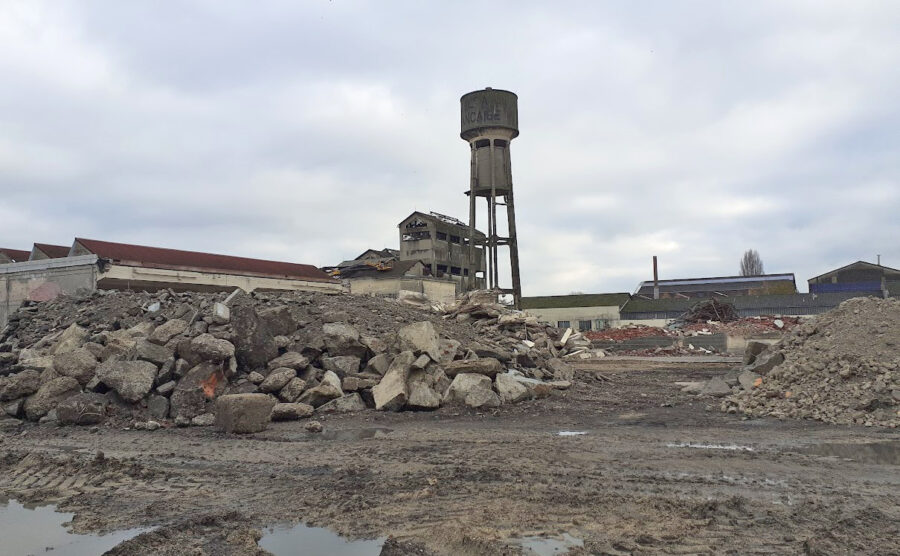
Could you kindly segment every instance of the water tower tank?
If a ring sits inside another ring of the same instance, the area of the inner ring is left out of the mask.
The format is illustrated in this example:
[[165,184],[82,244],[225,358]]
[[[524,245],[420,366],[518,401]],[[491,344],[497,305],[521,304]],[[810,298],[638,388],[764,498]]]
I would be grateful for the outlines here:
[[481,135],[491,129],[497,130],[506,129],[510,139],[519,136],[518,125],[517,95],[509,91],[497,89],[485,88],[487,89],[470,92],[461,97],[461,137],[468,141]]

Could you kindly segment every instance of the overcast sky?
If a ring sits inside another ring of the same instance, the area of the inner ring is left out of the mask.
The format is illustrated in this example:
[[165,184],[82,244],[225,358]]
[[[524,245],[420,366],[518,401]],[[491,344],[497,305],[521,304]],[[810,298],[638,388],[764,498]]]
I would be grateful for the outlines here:
[[661,278],[734,275],[744,249],[757,248],[768,272],[795,272],[802,292],[809,277],[860,259],[900,266],[900,2],[624,1],[620,2],[222,1],[151,2],[2,0],[0,15],[0,246],[28,249],[34,241],[70,245],[74,236],[324,265],[354,257],[367,248],[398,247],[397,223],[414,210],[433,210],[467,220],[468,147],[459,137],[459,95],[488,86],[517,92],[521,135],[511,145],[524,294],[630,291],[651,275],[651,256],[659,255]]

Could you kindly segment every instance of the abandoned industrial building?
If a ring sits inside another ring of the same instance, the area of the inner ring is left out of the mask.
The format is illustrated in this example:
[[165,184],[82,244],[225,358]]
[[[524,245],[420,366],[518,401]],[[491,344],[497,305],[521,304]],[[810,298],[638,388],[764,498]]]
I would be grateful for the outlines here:
[[341,284],[314,266],[163,248],[142,246],[80,238],[76,238],[65,257],[18,261],[0,265],[0,326],[6,325],[8,316],[25,301],[45,301],[59,295],[101,289],[200,291],[231,290],[238,287],[247,291],[260,290],[294,290],[338,293],[342,291]]

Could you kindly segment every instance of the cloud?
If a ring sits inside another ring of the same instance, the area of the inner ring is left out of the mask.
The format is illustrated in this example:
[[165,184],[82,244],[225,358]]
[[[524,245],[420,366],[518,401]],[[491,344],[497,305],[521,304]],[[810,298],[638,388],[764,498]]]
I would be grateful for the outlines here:
[[173,5],[150,2],[43,2],[34,0],[0,4],[0,244],[27,248],[34,241],[69,243],[74,235],[326,265],[357,255],[365,249],[398,245],[397,223],[414,210],[433,210],[467,219],[468,148],[459,137],[458,97],[486,85],[519,93],[521,136],[511,144],[524,291],[529,295],[630,290],[650,275],[650,257],[658,254],[663,278],[735,274],[744,249],[757,248],[770,272],[796,272],[799,281],[860,258],[900,267],[900,161],[899,157],[900,6],[892,2],[692,3],[569,3],[564,9],[539,2],[455,3],[381,2],[185,2]]

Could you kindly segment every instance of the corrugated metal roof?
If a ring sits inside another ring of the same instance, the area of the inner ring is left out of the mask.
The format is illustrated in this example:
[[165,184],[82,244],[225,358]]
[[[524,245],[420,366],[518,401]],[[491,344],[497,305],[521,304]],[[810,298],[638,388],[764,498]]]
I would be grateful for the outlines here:
[[224,273],[247,275],[258,275],[326,282],[335,282],[332,278],[312,265],[290,263],[170,249],[118,243],[80,238],[76,238],[77,242],[99,257],[112,260],[126,265],[187,270],[196,269],[218,271]]
[[[795,277],[793,273],[786,273],[782,274],[776,274],[748,276],[715,277],[687,279],[658,280],[659,286],[701,285],[706,284],[739,283],[745,283],[789,280],[793,281]],[[640,287],[653,286],[653,280],[641,282]]]
[[862,268],[866,268],[885,271],[889,273],[900,273],[900,269],[891,268],[883,265],[879,265],[860,260],[839,268],[832,270],[811,278],[807,281],[811,283],[816,280],[837,272],[849,269],[853,267]]
[[581,294],[550,296],[522,297],[520,305],[523,310],[530,309],[540,309],[586,307],[611,306],[621,307],[631,296],[627,293],[606,293],[602,294]]
[[68,256],[70,251],[70,246],[63,246],[39,243],[34,243],[34,247],[46,254],[50,258],[63,258]]
[[7,248],[0,248],[0,253],[3,253],[13,261],[16,262],[20,262],[27,261],[30,256],[30,252],[22,250]]

